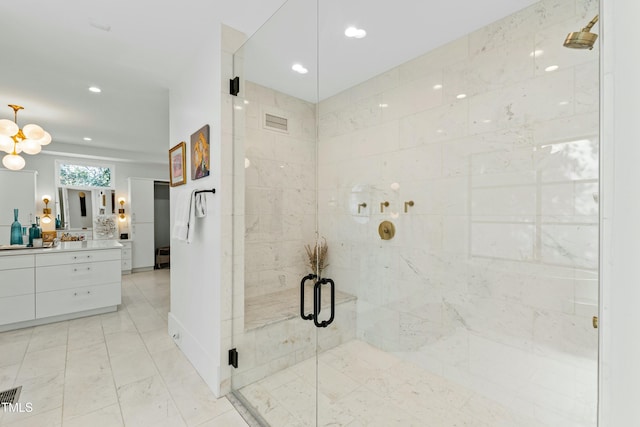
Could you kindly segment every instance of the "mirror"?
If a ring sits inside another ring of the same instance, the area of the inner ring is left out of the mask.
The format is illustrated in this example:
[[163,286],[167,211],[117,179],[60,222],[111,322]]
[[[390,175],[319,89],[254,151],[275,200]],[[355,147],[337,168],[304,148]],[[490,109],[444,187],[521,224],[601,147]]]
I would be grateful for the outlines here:
[[59,206],[57,213],[60,217],[60,223],[61,229],[68,230],[94,230],[94,220],[101,217],[113,217],[117,212],[115,196],[115,191],[107,189],[75,189],[63,187],[58,187],[58,202]]

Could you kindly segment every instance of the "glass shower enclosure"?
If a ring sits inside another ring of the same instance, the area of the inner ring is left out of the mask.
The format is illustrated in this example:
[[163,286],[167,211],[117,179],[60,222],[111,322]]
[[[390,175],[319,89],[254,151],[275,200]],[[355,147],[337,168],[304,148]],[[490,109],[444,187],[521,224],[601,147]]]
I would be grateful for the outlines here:
[[599,51],[597,45],[592,51],[563,49],[562,42],[567,33],[581,27],[598,13],[597,1],[547,0],[514,6],[509,16],[496,16],[472,32],[447,41],[415,41],[406,27],[408,50],[386,43],[384,34],[370,32],[363,38],[346,36],[345,30],[359,37],[376,16],[397,24],[420,5],[403,0],[404,18],[386,2],[289,0],[233,56],[240,89],[234,100],[234,164],[245,172],[235,183],[235,204],[233,344],[241,355],[231,378],[232,390],[262,424],[274,426],[423,426],[596,426],[598,333],[592,324],[598,305]]

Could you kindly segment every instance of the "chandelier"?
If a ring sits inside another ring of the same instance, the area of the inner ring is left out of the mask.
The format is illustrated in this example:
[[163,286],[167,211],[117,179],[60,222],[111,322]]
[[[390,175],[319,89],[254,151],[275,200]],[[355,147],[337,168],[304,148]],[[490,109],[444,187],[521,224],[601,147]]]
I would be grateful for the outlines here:
[[0,119],[0,150],[7,153],[3,158],[2,163],[7,169],[14,170],[21,170],[25,165],[25,160],[20,155],[21,152],[31,155],[38,154],[41,150],[41,146],[49,144],[52,140],[51,135],[39,126],[34,124],[29,124],[20,129],[17,123],[17,117],[18,111],[24,109],[22,106],[10,104],[8,106],[14,110],[14,121],[6,119]]

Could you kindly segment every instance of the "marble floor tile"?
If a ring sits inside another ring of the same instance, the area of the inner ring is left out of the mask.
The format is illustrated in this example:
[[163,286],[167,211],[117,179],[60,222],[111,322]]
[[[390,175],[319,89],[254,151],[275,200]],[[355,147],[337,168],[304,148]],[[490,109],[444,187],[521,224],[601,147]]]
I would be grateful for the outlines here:
[[64,420],[64,427],[85,427],[89,426],[94,427],[122,427],[124,426],[119,404],[114,404],[83,415]]
[[10,412],[5,413],[2,422],[7,423],[15,422],[23,419],[39,415],[61,407],[63,403],[63,399],[64,371],[57,372],[36,377],[21,382],[22,388],[20,396],[20,402],[29,402],[32,406],[32,411],[24,413]]
[[179,384],[182,378],[192,373],[193,373],[193,367],[181,351],[177,348],[170,349],[155,353],[151,356],[157,367],[164,381],[169,385]]
[[143,340],[137,330],[118,332],[105,335],[105,339],[110,357],[117,357],[146,350]]
[[163,425],[172,425],[168,422],[176,422],[176,426],[186,425],[181,417],[179,412],[160,376],[156,375],[118,387],[118,396],[125,425],[130,426],[142,426],[140,427]]
[[114,381],[117,387],[118,387],[156,375],[157,371],[151,357],[146,350],[137,352],[131,353],[110,358]]
[[61,407],[40,414],[24,418],[21,418],[13,422],[4,424],[4,418],[2,425],[8,427],[58,427],[62,426],[62,409]]
[[66,362],[66,345],[63,345],[42,350],[31,352],[27,352],[23,360],[17,377],[17,381],[23,381],[27,379],[33,378],[52,373],[56,373],[60,371],[64,371]]
[[170,393],[182,416],[188,426],[196,426],[206,421],[211,420],[229,411],[235,411],[232,405],[227,399],[217,399],[202,379],[198,374],[193,373],[186,376],[181,377],[178,382],[171,385]]
[[169,335],[166,327],[162,327],[164,328],[143,332],[141,335],[149,353],[153,354],[159,352],[172,349],[173,348],[178,348]]
[[[22,384],[21,404],[33,403],[32,413],[5,413],[0,410],[0,427],[146,427],[219,426],[223,427],[246,426],[241,416],[226,398],[217,399],[167,334],[167,312],[169,304],[169,269],[129,275],[123,281],[123,303],[116,312],[18,330],[0,333],[0,390]],[[166,381],[170,381],[174,388],[168,389]]]
[[64,346],[67,345],[68,335],[68,322],[59,322],[48,325],[44,325],[35,327],[28,346],[27,352],[34,352],[48,349],[54,347]]
[[91,375],[83,377],[81,381],[67,382],[64,387],[64,412],[63,414],[65,419],[87,414],[93,412],[106,406],[118,403],[118,398],[114,384],[113,378],[109,375]]

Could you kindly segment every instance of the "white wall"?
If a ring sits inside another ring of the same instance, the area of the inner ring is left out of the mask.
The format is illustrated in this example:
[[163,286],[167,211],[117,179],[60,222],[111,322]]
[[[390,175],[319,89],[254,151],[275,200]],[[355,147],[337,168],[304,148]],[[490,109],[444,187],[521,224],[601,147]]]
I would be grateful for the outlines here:
[[[198,219],[194,225],[195,236],[191,244],[171,238],[171,310],[169,316],[169,335],[179,334],[176,342],[184,353],[213,391],[220,396],[221,340],[221,307],[220,296],[222,276],[221,265],[222,253],[221,198],[229,189],[221,187],[221,151],[220,102],[221,37],[219,22],[213,21],[209,27],[215,29],[194,42],[202,46],[192,62],[185,65],[185,72],[178,81],[173,84],[170,93],[170,147],[182,141],[187,142],[187,154],[190,146],[190,135],[206,124],[210,124],[211,174],[194,182],[188,175],[186,184],[171,189],[171,226],[175,223],[176,208],[193,190],[216,188],[216,195],[207,195],[209,214],[204,218]],[[186,172],[190,173],[190,160],[187,156]]]
[[640,3],[635,0],[602,0],[601,34],[604,52],[601,84],[602,128],[601,249],[600,362],[600,427],[640,426],[640,407],[637,402],[640,391],[640,280],[640,199],[637,184],[640,180],[640,104],[640,57],[634,52],[640,41],[640,34],[637,29],[640,16]]

